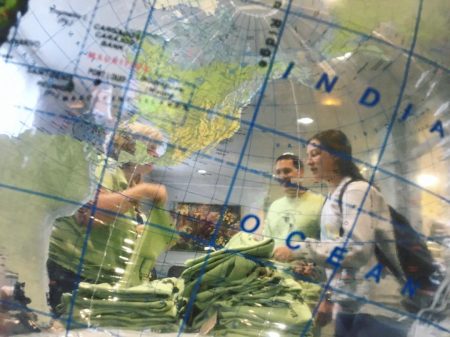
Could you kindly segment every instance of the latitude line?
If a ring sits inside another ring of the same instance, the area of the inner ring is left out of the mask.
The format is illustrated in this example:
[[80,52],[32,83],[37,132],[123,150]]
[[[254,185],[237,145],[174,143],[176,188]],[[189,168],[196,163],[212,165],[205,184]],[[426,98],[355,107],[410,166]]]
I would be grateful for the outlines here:
[[92,12],[92,14],[90,20],[88,24],[88,27],[86,27],[86,33],[80,48],[75,66],[72,74],[76,74],[79,66],[79,64],[81,61],[81,56],[83,55],[85,46],[86,46],[87,40],[90,35],[90,30],[91,32],[93,22],[100,4],[100,0],[96,0],[96,3]]
[[[270,74],[272,70],[278,49],[281,42],[286,23],[293,0],[289,0],[277,37],[277,42],[272,54],[266,75],[265,76],[264,81],[260,90],[260,94],[254,111],[249,129],[247,132],[244,143],[241,150],[237,166],[234,172],[229,188],[218,222],[215,226],[214,232],[210,240],[210,244],[215,242],[224,214],[226,208],[231,197],[235,182],[243,160],[245,151],[255,123],[268,83]],[[177,336],[180,337],[186,325],[187,321],[190,317],[194,303],[194,299],[196,296],[206,270],[206,266],[212,252],[208,251],[204,262],[201,267],[200,274],[190,296],[180,329]]]
[[[418,184],[401,176],[381,167],[378,167],[378,171],[384,174],[397,179],[402,182],[412,186],[422,191],[446,202],[450,204],[450,199],[431,190],[421,186]],[[232,116],[210,109],[203,108],[192,104],[193,103],[184,103],[177,100],[173,100],[162,97],[157,97],[158,99],[170,102],[181,104],[207,114],[211,114],[235,121],[237,121],[245,125],[250,125],[250,121]],[[254,127],[264,132],[268,132],[293,141],[301,143],[305,145],[307,144],[307,140],[301,137],[295,136],[254,122]],[[39,67],[17,62],[8,62],[18,65],[43,70],[51,70],[54,72],[51,68]],[[363,164],[369,168],[374,170],[374,165],[357,158],[352,159],[359,164]],[[57,71],[58,73],[71,75],[83,79],[94,81],[95,79],[85,76],[64,72]],[[105,81],[104,84],[109,84],[117,88],[123,88],[123,86],[115,83]],[[137,90],[130,89],[129,91],[138,93],[147,94]]]
[[[80,283],[82,267],[84,262],[84,258],[86,254],[88,244],[88,240],[93,226],[93,220],[95,216],[100,189],[105,174],[109,156],[112,151],[115,135],[118,128],[121,117],[125,104],[125,100],[123,100],[120,106],[111,137],[108,146],[98,185],[97,186],[96,192],[93,204],[91,208],[91,214],[87,225],[86,232],[82,247],[80,259],[77,270],[76,282],[76,286],[72,293],[69,310],[66,328],[66,337],[68,337],[70,329],[70,325],[73,318],[73,312],[76,298],[78,294],[79,283]],[[139,46],[133,60],[123,95],[125,98],[128,91],[138,58],[144,39],[144,37],[140,37]],[[151,20],[155,4],[157,0],[153,0],[153,2],[143,29],[146,30]],[[93,16],[90,24],[92,24]],[[98,0],[96,6],[98,6]],[[87,39],[88,34],[86,36]]]
[[[418,10],[411,46],[409,51],[404,73],[397,102],[390,121],[388,129],[384,138],[377,162],[368,182],[368,187],[366,190],[358,209],[351,228],[341,249],[346,249],[349,243],[358,221],[359,216],[366,200],[370,190],[371,190],[377,169],[382,159],[397,116],[403,97],[408,78],[412,57],[412,56],[416,43],[423,5],[423,0],[419,0]],[[320,305],[324,300],[326,293],[341,266],[337,265],[333,270],[322,292],[318,302],[312,313],[312,317],[306,325],[300,336],[305,337],[306,333],[311,326],[313,320],[317,314]]]
[[[318,18],[301,12],[291,11],[292,16],[296,16],[328,26],[331,28],[348,32],[362,37],[368,40],[372,40],[408,54],[409,56],[409,50],[400,46],[396,45],[385,40],[345,26],[323,19]],[[411,55],[427,64],[431,65],[446,72],[450,74],[450,69],[420,54],[412,53]],[[258,5],[267,8],[272,8],[266,4],[252,0],[246,0],[250,3]],[[284,8],[279,10],[284,11]]]
[[[214,157],[202,151],[197,151],[192,154],[195,156],[200,156],[204,158],[218,163],[222,165],[225,164],[230,167],[236,168],[236,164],[232,162],[216,157]],[[272,174],[261,170],[254,169],[250,167],[241,165],[240,169],[242,170],[267,179],[271,181],[273,179]],[[64,115],[58,116],[60,114],[56,113],[45,112],[40,110],[34,109],[35,112],[61,117],[63,119],[74,121],[80,120],[84,122],[81,117],[76,117],[68,116]],[[384,221],[387,221],[391,223],[395,226],[399,224],[393,222],[392,219],[388,219],[376,214],[372,214],[365,210],[361,209],[362,212],[369,215],[374,218]],[[188,149],[180,147],[175,144],[167,143],[168,147],[177,147],[181,151],[188,151]],[[433,241],[437,241],[429,237],[425,236],[423,233],[416,231],[420,236],[427,239]],[[350,157],[345,156],[344,158],[350,160]],[[145,134],[140,136],[146,139]],[[23,108],[25,109],[34,110],[25,107]],[[113,128],[109,128],[109,130],[113,131]],[[20,186],[16,188],[20,191]],[[14,189],[13,185],[10,189]],[[33,193],[29,192],[23,191],[26,193]],[[85,122],[88,124],[93,124],[91,123]],[[97,180],[92,180],[96,182],[97,184]],[[316,192],[320,195],[322,193]],[[170,184],[167,185],[170,186]]]

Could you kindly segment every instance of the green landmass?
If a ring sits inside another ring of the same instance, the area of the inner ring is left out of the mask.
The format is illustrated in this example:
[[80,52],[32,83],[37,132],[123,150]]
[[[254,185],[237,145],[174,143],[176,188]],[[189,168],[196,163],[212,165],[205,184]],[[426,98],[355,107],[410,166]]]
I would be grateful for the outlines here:
[[[408,49],[411,44],[418,11],[419,1],[401,0],[394,1],[390,0],[364,1],[358,0],[340,0],[329,5],[333,20],[340,25],[375,37],[374,31],[382,34],[384,38],[399,46]],[[449,44],[450,15],[450,2],[446,0],[423,1],[423,6],[417,40],[416,51],[435,60],[439,53],[431,52],[433,47],[445,46]],[[354,34],[334,28],[334,35],[329,45],[323,46],[325,54],[335,57],[355,50],[364,39]],[[448,60],[441,61],[448,64]]]
[[28,8],[28,0],[0,0],[0,45],[4,43],[7,39],[10,28],[16,23],[17,19],[17,13],[20,12],[24,15]]
[[6,269],[18,275],[19,282],[26,282],[25,291],[32,301],[29,307],[42,312],[48,312],[45,294],[48,288],[46,270],[46,262],[48,254],[49,239],[54,219],[60,216],[70,215],[84,203],[91,193],[91,166],[85,144],[68,136],[50,135],[37,131],[27,131],[16,137],[9,137],[5,135],[0,135],[0,153],[1,157],[0,166],[0,230],[2,239],[0,243],[0,255],[5,256]]
[[[267,68],[263,68],[257,65],[246,65],[229,63],[221,61],[214,61],[205,66],[188,67],[174,63],[168,58],[168,53],[156,39],[149,39],[144,42],[138,63],[146,65],[152,77],[164,82],[171,79],[179,82],[182,92],[176,93],[171,100],[189,104],[188,106],[172,104],[166,100],[162,100],[152,95],[143,94],[138,96],[137,104],[140,115],[149,120],[169,136],[169,143],[176,146],[169,146],[163,160],[164,164],[171,164],[179,162],[188,157],[194,152],[211,148],[223,140],[232,136],[240,128],[240,116],[242,108],[249,102],[261,84],[263,75],[267,72]],[[140,69],[138,76],[147,76],[144,72]],[[192,108],[191,105],[202,109]],[[215,113],[207,112],[212,109]]]

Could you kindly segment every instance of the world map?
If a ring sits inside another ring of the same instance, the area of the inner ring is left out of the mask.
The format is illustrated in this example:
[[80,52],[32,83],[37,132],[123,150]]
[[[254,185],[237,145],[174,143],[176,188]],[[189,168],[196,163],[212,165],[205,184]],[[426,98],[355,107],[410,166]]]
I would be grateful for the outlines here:
[[[356,156],[368,174],[374,174],[389,193],[403,188],[407,192],[392,201],[421,226],[432,228],[449,220],[448,145],[450,51],[448,1],[292,0],[63,0],[0,0],[0,149],[2,156],[0,167],[0,228],[2,235],[0,254],[6,257],[5,269],[26,282],[35,312],[48,313],[45,295],[48,280],[45,271],[49,235],[55,218],[71,214],[91,198],[98,183],[92,170],[99,154],[105,155],[112,136],[120,126],[137,120],[156,127],[163,133],[165,152],[154,163],[162,169],[159,178],[170,177],[176,186],[195,179],[197,168],[206,162],[217,176],[214,191],[224,188],[220,197],[205,195],[216,203],[225,204],[244,200],[245,209],[263,208],[261,185],[272,179],[272,164],[277,155],[287,151],[303,154],[306,140],[316,131],[328,128],[341,128],[351,133],[356,147]],[[415,177],[423,171],[439,177],[441,184],[419,183]],[[182,202],[191,191],[190,187],[173,187],[174,202]],[[380,99],[364,106],[361,97],[367,89],[378,92]],[[308,130],[297,122],[302,117],[314,117],[314,130]],[[318,88],[317,84],[323,74],[340,81]],[[235,191],[249,186],[258,192],[250,196]],[[180,182],[170,174],[179,168],[184,175]],[[441,336],[442,330],[430,328],[425,334]],[[439,243],[442,254],[449,254],[449,248]],[[431,241],[440,243],[447,233]]]

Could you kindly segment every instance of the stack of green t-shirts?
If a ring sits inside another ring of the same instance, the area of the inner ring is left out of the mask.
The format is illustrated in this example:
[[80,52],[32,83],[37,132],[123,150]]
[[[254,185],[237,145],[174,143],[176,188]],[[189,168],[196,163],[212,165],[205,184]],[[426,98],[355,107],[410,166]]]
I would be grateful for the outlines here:
[[[182,275],[185,280],[185,297],[190,298],[192,289],[201,277],[200,287],[195,297],[194,302],[193,318],[191,322],[192,328],[205,330],[205,326],[215,326],[209,334],[217,336],[298,336],[311,318],[310,304],[316,304],[320,293],[320,286],[294,280],[290,275],[276,271],[266,266],[273,249],[273,240],[256,241],[248,235],[241,234],[232,238],[226,248],[211,254],[201,276],[202,270],[206,257],[187,262],[189,267]],[[311,330],[305,336],[312,336]]]
[[[80,283],[78,293],[74,303],[73,320],[78,323],[85,324],[89,326],[116,327],[135,329],[150,329],[157,332],[168,332],[177,331],[179,324],[177,303],[179,295],[183,293],[183,280],[174,278],[168,278],[149,282],[130,288],[120,288],[106,284],[100,284]],[[72,294],[63,294],[62,304],[67,314],[72,298]]]

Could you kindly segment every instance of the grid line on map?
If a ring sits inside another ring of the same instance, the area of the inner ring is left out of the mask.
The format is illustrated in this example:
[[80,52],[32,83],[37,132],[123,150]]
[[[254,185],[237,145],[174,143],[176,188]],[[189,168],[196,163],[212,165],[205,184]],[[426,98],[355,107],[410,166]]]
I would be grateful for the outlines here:
[[81,61],[81,56],[83,55],[86,44],[91,31],[94,20],[95,17],[98,9],[99,8],[100,0],[96,0],[96,2],[93,10],[91,16],[90,20],[88,24],[88,27],[86,27],[86,33],[84,38],[80,47],[80,50],[76,59],[75,67],[74,68],[73,73],[76,74],[78,70],[79,64]]
[[[249,139],[252,133],[253,126],[257,118],[258,114],[270,76],[278,49],[278,47],[281,41],[286,23],[293,0],[289,0],[286,11],[277,35],[277,39],[278,43],[276,44],[272,54],[264,81],[260,90],[260,94],[257,101],[250,125],[245,138],[236,168],[231,181],[219,219],[218,223],[210,240],[210,244],[214,243],[224,215],[224,212],[230,200],[236,178],[240,170],[240,166],[243,160],[244,153],[246,149]],[[186,310],[178,335],[179,337],[185,328],[186,324],[190,317],[193,307],[194,300],[196,296],[204,274],[206,270],[206,266],[211,253],[209,251],[200,270],[199,276],[189,298]]]
[[[357,212],[351,228],[348,233],[342,248],[345,249],[349,243],[367,197],[369,192],[372,187],[377,169],[380,164],[384,154],[386,146],[395,122],[396,121],[398,112],[402,101],[405,88],[407,83],[412,56],[416,43],[423,5],[423,0],[419,0],[419,3],[415,26],[410,49],[408,55],[407,63],[406,64],[397,102],[387,131],[375,166],[370,178],[368,181],[368,186],[357,210]],[[325,286],[322,291],[319,301],[313,311],[311,320],[307,323],[300,336],[304,337],[311,326],[313,320],[317,314],[320,305],[324,300],[326,293],[341,266],[337,265],[333,270],[332,274],[329,277]]]
[[[241,165],[241,170],[269,179],[271,181],[273,177],[272,176],[271,172],[266,172],[259,170],[253,169],[253,168]],[[223,160],[197,150],[196,155],[197,155],[207,159],[212,160],[219,163],[225,163],[228,167],[236,168],[236,164]],[[387,221],[391,223],[395,226],[398,225],[392,221],[392,219],[388,219],[376,214],[372,214],[369,212],[362,210],[363,213],[367,214],[372,217],[383,221]],[[434,241],[438,240],[438,236],[433,239],[433,237],[428,237],[419,232],[418,233],[419,235],[429,240]],[[61,116],[70,119],[78,118],[76,117],[71,117]],[[188,149],[181,148],[177,147],[182,151],[187,151]],[[168,146],[175,146],[177,145],[168,143]],[[97,180],[91,180],[96,184],[97,184]],[[201,194],[190,192],[197,195],[202,196]],[[42,112],[37,110],[33,110],[36,112]],[[14,189],[14,187],[7,187],[11,189]],[[316,192],[324,196],[325,194],[320,193]],[[25,193],[30,193],[33,191],[29,191]],[[77,205],[82,206],[82,203]],[[144,134],[141,136],[145,138]],[[113,130],[111,127],[111,131]]]
[[[115,123],[110,142],[109,142],[105,160],[102,169],[93,204],[91,209],[91,213],[86,230],[86,234],[83,243],[79,264],[77,270],[76,283],[76,287],[72,294],[69,310],[66,328],[66,337],[68,337],[73,316],[73,312],[76,298],[78,293],[78,288],[80,280],[82,268],[84,261],[84,257],[86,253],[88,240],[92,229],[92,225],[96,210],[100,189],[105,173],[110,153],[111,153],[115,135],[120,122],[121,115],[126,101],[122,101]],[[134,71],[138,58],[140,48],[144,40],[142,36],[139,43],[139,48],[136,53],[130,70],[123,95],[126,96]],[[148,14],[144,29],[146,30],[151,20],[155,4],[157,0],[154,0]]]
[[[450,330],[432,321],[422,317],[418,314],[415,314],[382,304],[376,301],[372,301],[360,296],[332,287],[330,289],[346,296],[357,299],[358,301],[376,306],[390,312],[402,314],[412,319],[415,319],[432,326],[442,331],[450,332]],[[239,256],[258,263],[267,268],[275,268],[274,262],[260,259],[251,255],[246,254],[238,250],[230,249],[226,249],[225,247],[216,245],[215,248],[222,249],[230,255]],[[18,308],[23,308],[39,314],[53,318],[55,318],[54,316],[48,313],[28,308],[22,305],[4,300],[0,300],[0,303]],[[317,285],[324,288],[324,283],[305,279],[302,276],[286,270],[287,274],[305,282]],[[74,323],[79,327],[85,327],[85,324],[78,322]],[[205,240],[201,240],[198,242],[205,244]],[[149,225],[158,227],[157,223]],[[91,328],[99,328],[101,327],[91,326]],[[167,228],[161,228],[167,231]]]
[[[417,189],[444,201],[450,204],[450,199],[418,184],[413,181],[392,172],[381,167],[378,167],[378,171],[386,175],[396,179]],[[219,116],[234,121],[238,121],[245,125],[250,125],[250,121],[236,117],[235,117],[210,109],[203,108],[189,103],[189,104],[176,100],[166,100],[177,104],[186,104],[190,108],[209,114]],[[301,143],[305,145],[307,144],[307,139],[293,135],[277,130],[274,128],[255,123],[253,127],[263,132],[268,132],[281,137],[288,139],[292,141]],[[357,158],[352,158],[356,163],[361,164],[373,170],[374,166],[375,165]],[[30,67],[30,65],[13,62],[9,62],[19,65]],[[77,75],[78,78],[90,79],[89,77]],[[49,68],[45,68],[33,66],[33,68],[42,69],[44,70]],[[121,87],[123,86],[111,83],[115,87]],[[63,74],[70,74],[63,72],[59,72]],[[140,92],[135,90],[134,92]],[[163,101],[165,98],[161,98]],[[128,90],[132,91],[132,89]]]

